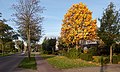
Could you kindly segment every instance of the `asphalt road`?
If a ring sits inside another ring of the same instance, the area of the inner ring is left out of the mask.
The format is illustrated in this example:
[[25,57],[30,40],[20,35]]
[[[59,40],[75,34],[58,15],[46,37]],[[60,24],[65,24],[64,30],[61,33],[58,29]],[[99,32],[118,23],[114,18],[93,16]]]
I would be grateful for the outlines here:
[[0,72],[12,72],[24,58],[26,56],[23,56],[19,54],[15,54],[13,55],[4,57],[0,57]]

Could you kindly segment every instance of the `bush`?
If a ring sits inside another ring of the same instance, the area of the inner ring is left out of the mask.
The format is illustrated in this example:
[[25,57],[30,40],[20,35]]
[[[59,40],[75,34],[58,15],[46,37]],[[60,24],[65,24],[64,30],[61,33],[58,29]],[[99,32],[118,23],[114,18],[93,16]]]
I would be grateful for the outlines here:
[[107,57],[103,57],[103,60],[104,64],[105,64],[109,63],[110,59],[109,60],[109,56]]
[[118,56],[118,62],[120,62],[120,53]]
[[73,48],[69,50],[70,51],[65,54],[66,57],[74,59],[79,58],[79,56],[80,52],[74,48]]
[[97,55],[97,48],[95,47],[91,47],[93,48],[89,48],[89,52],[88,53],[93,55],[93,56]]
[[94,62],[99,63],[100,63],[100,61],[101,57],[99,56],[94,56],[92,57]]
[[120,60],[119,55],[114,55],[113,58],[113,64],[118,64],[118,63]]
[[65,50],[59,50],[58,53],[58,55],[63,56],[67,53],[66,52]]
[[48,54],[48,51],[45,51],[45,50],[41,53],[44,54]]
[[92,61],[93,57],[92,59],[92,54],[86,54],[82,53],[81,55],[80,53],[80,58],[87,61]]
[[[93,61],[97,63],[101,63],[101,56],[93,56]],[[103,63],[105,64],[109,63],[109,57],[103,57]]]

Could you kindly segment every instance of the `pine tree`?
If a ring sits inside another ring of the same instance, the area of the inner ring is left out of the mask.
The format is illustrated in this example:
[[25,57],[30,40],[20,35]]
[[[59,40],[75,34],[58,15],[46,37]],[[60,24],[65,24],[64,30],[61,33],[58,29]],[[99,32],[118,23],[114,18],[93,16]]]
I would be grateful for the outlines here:
[[100,23],[100,27],[98,31],[98,35],[104,42],[109,48],[110,46],[110,63],[112,63],[112,46],[115,42],[116,44],[116,41],[120,41],[120,15],[119,11],[115,10],[115,7],[113,3],[111,2],[108,6],[103,13],[103,15],[101,19],[99,19]]

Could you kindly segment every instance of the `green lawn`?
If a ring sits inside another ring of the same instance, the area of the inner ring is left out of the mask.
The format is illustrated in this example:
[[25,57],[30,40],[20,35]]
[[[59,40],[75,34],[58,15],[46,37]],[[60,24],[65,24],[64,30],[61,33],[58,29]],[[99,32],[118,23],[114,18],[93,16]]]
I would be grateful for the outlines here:
[[0,56],[8,56],[13,54],[14,53],[10,53],[2,55],[2,53],[0,53]]
[[31,57],[29,61],[28,57],[27,57],[23,59],[21,63],[20,63],[18,67],[23,68],[36,70],[37,69],[36,65],[37,67],[35,57]]
[[88,62],[80,59],[70,59],[64,56],[55,56],[51,55],[53,56],[49,55],[42,55],[43,58],[47,60],[50,64],[57,68],[63,69],[70,68],[84,67],[98,66],[100,65],[97,64],[92,62]]

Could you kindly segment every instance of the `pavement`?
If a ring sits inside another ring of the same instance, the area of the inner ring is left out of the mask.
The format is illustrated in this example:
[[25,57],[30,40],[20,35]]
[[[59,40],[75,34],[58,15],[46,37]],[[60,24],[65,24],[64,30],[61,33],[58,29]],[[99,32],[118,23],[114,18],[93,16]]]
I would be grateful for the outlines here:
[[48,63],[48,62],[41,57],[39,56],[41,55],[37,55],[35,56],[37,65],[37,71],[40,72],[62,72],[62,70],[58,69],[57,69],[53,67],[49,64]]
[[13,72],[39,72],[36,70],[31,69],[19,68],[15,68]]
[[2,57],[0,57],[0,72],[13,72],[13,71],[24,58],[25,57],[19,54],[15,54],[13,55]]

